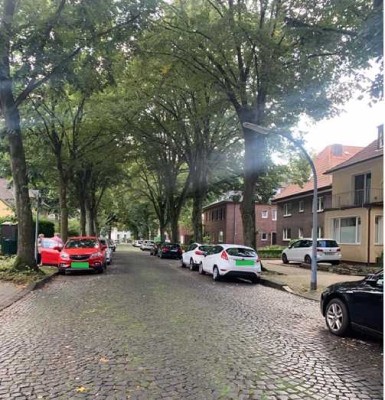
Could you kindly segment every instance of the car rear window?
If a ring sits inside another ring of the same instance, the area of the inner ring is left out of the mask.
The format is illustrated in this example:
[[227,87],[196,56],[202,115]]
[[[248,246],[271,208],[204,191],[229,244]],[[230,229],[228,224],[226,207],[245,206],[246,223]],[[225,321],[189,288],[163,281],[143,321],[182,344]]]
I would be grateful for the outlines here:
[[226,251],[230,256],[245,257],[256,257],[256,252],[252,249],[247,248],[233,247],[235,248],[230,248],[226,249]]
[[317,247],[330,248],[335,247],[339,247],[338,243],[334,240],[318,240],[317,243]]

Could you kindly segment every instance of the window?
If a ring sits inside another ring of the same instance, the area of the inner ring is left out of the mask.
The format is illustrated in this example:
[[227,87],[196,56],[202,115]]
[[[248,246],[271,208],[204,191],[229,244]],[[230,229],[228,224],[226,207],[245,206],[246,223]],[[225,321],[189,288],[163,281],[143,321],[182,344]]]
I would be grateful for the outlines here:
[[354,177],[354,205],[358,206],[362,206],[362,205],[370,202],[371,179],[371,173],[367,173],[367,174],[358,175]]
[[359,244],[360,242],[361,221],[359,217],[349,217],[345,218],[339,218],[333,219],[333,237],[337,242],[347,244]]
[[300,228],[298,230],[298,238],[303,238],[303,230],[304,229]]
[[291,216],[291,209],[292,211],[291,203],[285,203],[284,206],[284,216]]
[[277,210],[275,209],[273,210],[272,211],[272,220],[275,221],[277,220]]
[[375,244],[379,244],[382,245],[383,243],[383,216],[376,216],[375,219]]
[[323,211],[324,209],[324,204],[323,197],[318,197],[317,200],[317,211]]
[[219,231],[218,240],[218,242],[223,243],[224,241],[224,235],[223,231]]
[[301,213],[302,212],[304,212],[304,202],[305,201],[301,200],[299,202],[299,207],[298,211]]
[[268,211],[267,210],[263,210],[261,214],[261,217],[264,219],[268,218]]
[[267,241],[268,237],[267,233],[263,232],[261,234],[261,240],[263,241]]
[[283,240],[291,240],[291,229],[289,228],[284,228],[283,231]]

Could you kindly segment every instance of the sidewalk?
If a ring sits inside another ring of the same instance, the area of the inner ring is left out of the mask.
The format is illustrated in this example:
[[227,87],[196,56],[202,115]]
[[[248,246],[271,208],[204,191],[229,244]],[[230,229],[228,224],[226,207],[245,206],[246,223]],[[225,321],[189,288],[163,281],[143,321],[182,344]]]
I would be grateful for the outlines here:
[[297,264],[283,264],[281,260],[267,260],[263,262],[263,266],[267,271],[262,271],[261,283],[278,289],[285,290],[294,294],[302,296],[310,299],[319,301],[322,291],[328,286],[335,283],[346,281],[357,281],[363,279],[365,276],[339,274],[321,270],[317,270],[317,290],[310,291],[311,274],[311,270],[306,268],[301,267]]
[[[311,272],[310,269],[303,268],[295,264],[286,265],[282,264],[281,260],[269,260],[263,262],[263,266],[267,271],[262,271],[261,284],[290,292],[296,295],[300,295],[309,299],[319,301],[322,291],[331,284],[343,281],[355,281],[363,279],[363,276],[349,275],[344,275],[323,271],[317,271],[317,290],[310,291]],[[0,311],[9,306],[20,299],[31,291],[36,289],[44,285],[48,281],[56,275],[46,277],[41,281],[31,285],[27,286],[16,285],[9,282],[0,281]]]

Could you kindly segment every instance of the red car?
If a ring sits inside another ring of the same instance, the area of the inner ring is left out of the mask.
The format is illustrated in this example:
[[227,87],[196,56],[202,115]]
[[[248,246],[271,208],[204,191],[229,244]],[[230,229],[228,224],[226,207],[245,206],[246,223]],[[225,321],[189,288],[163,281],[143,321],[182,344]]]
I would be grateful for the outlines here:
[[54,245],[52,239],[45,239],[46,243],[42,245],[41,254],[41,263],[44,265],[54,265],[58,267],[60,273],[64,273],[68,271],[91,270],[96,272],[103,273],[107,266],[106,257],[106,250],[107,246],[102,244],[97,237],[89,236],[82,236],[78,237],[73,237],[69,238],[62,249],[56,245]]

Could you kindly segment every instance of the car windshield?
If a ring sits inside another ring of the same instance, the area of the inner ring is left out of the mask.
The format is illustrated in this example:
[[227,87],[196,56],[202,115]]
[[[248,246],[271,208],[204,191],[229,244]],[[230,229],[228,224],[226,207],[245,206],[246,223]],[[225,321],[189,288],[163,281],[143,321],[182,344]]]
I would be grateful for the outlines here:
[[337,242],[334,240],[318,240],[317,243],[317,247],[330,248],[335,247],[339,247]]
[[249,248],[235,247],[234,248],[230,248],[226,249],[227,254],[231,256],[244,257],[256,257],[256,253],[253,249]]
[[96,240],[92,239],[70,239],[66,244],[65,248],[93,248],[98,247],[98,243]]

